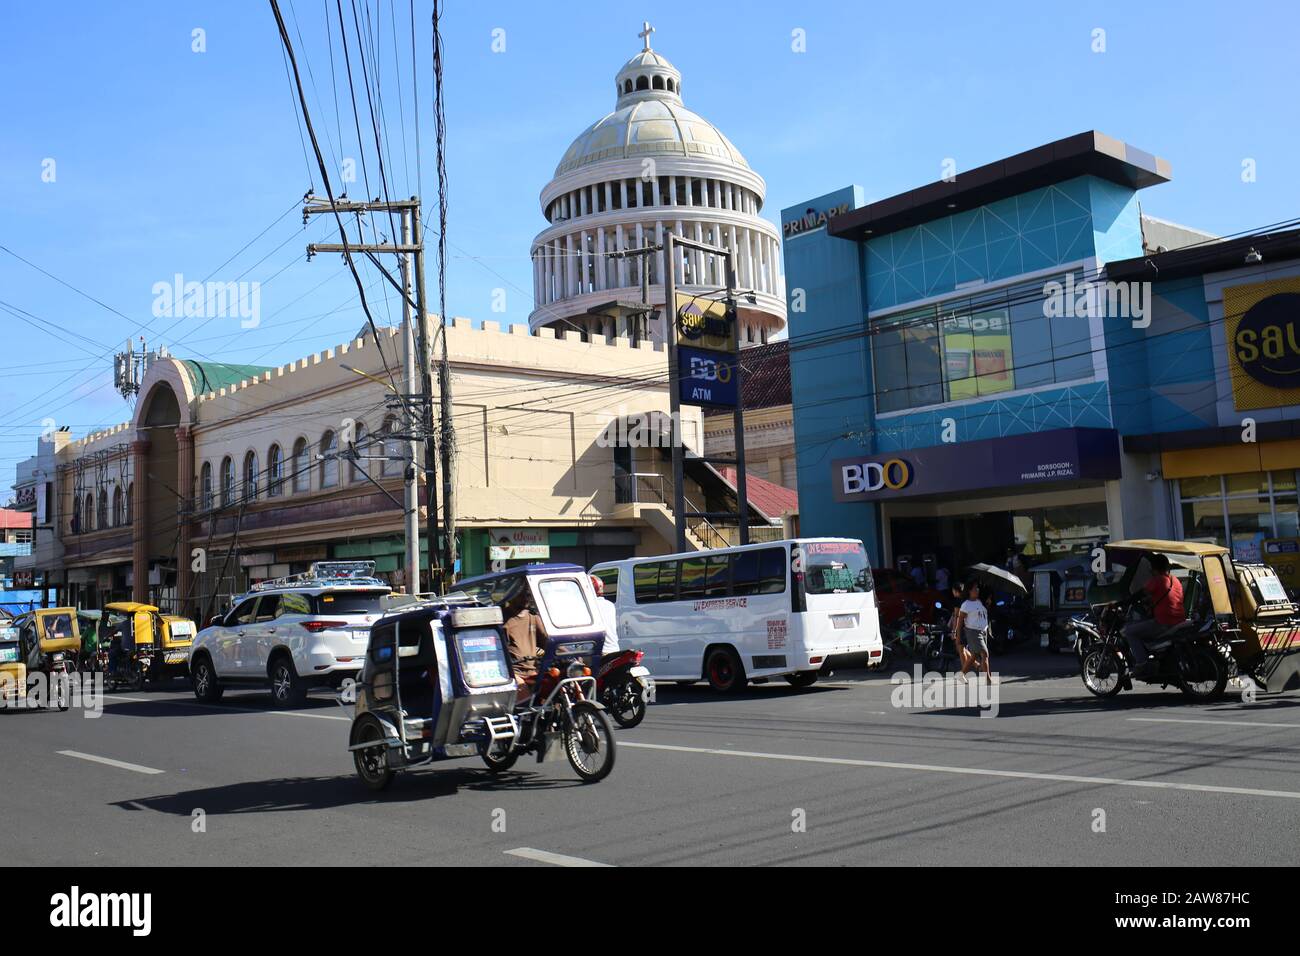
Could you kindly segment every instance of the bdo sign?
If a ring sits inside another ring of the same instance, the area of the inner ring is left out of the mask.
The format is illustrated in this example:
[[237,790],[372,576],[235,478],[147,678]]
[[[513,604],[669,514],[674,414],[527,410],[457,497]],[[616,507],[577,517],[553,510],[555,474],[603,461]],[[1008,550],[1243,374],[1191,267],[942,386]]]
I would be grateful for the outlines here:
[[899,457],[882,462],[865,462],[842,465],[841,470],[842,494],[852,495],[878,491],[883,489],[900,490],[906,487],[912,480],[912,469],[907,462]]

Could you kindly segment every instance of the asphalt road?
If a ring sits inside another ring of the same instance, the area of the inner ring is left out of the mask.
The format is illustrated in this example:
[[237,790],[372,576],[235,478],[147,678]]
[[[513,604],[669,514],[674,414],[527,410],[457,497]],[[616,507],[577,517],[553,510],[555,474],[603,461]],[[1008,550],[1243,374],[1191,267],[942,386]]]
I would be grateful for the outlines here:
[[472,758],[401,775],[384,795],[372,795],[356,780],[346,748],[349,715],[324,696],[292,711],[273,711],[265,691],[229,691],[221,705],[200,705],[180,681],[168,689],[108,695],[101,718],[88,720],[81,711],[0,713],[0,833],[6,864],[233,865],[385,864],[554,865],[566,857],[607,865],[1144,865],[1295,864],[1300,861],[1300,695],[1189,706],[1177,692],[1145,688],[1102,703],[1084,692],[1067,658],[1054,661],[1035,655],[1004,662],[996,718],[969,707],[895,708],[890,682],[849,673],[800,692],[781,684],[759,686],[736,698],[720,698],[703,687],[664,686],[641,727],[620,731],[613,775],[597,785],[581,785],[566,763],[521,762],[508,774],[493,778]]

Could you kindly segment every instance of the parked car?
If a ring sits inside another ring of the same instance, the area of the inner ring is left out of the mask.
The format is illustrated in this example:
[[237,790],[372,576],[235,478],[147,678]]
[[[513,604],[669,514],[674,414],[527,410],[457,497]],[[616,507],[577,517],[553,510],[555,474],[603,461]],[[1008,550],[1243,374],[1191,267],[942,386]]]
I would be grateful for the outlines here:
[[345,679],[357,677],[363,665],[371,625],[383,614],[383,600],[392,589],[375,575],[373,561],[314,562],[307,572],[265,582],[235,600],[230,610],[201,631],[193,642],[188,663],[195,696],[206,703],[220,700],[227,686],[269,686],[276,707],[299,706],[312,686],[340,686]]
[[946,600],[946,595],[934,588],[917,586],[911,577],[891,568],[872,568],[872,574],[875,585],[876,601],[882,626],[888,626],[908,615],[906,603],[910,601],[918,606],[919,610],[916,620],[926,623],[933,622],[935,603]]

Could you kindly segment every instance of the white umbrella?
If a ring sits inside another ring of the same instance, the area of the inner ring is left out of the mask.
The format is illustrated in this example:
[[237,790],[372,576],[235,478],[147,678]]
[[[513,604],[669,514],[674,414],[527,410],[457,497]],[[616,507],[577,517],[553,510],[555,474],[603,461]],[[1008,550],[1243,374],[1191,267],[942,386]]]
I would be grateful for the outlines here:
[[986,585],[995,590],[1009,591],[1023,595],[1027,595],[1027,590],[1023,582],[1011,572],[988,564],[980,563],[969,567],[967,576],[968,582],[972,578],[978,581],[982,586]]

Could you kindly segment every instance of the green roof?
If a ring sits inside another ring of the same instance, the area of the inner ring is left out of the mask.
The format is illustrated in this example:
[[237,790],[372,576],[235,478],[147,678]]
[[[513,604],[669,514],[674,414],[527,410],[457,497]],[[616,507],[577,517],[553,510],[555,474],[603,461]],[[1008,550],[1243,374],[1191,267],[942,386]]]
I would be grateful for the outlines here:
[[270,367],[184,360],[183,364],[187,367],[194,382],[196,392],[200,394],[236,384],[244,379],[257,379],[263,372],[270,371]]

